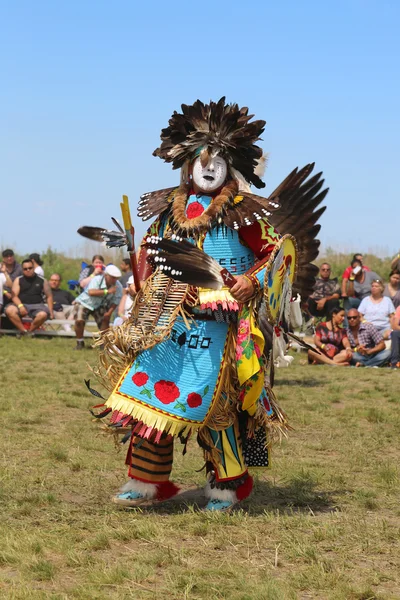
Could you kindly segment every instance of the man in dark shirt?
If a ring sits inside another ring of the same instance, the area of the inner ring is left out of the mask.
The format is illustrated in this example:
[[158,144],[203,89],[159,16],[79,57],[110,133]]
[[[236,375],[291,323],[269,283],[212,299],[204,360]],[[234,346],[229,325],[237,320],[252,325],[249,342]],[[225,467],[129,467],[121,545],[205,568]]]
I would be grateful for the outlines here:
[[320,277],[316,279],[316,281],[312,295],[308,299],[308,309],[311,315],[319,317],[325,317],[329,315],[333,309],[339,306],[340,288],[337,278],[331,278],[331,266],[327,263],[323,263],[320,268]]
[[387,349],[383,338],[381,334],[373,324],[366,322],[361,322],[361,314],[354,308],[347,311],[347,318],[348,322],[347,335],[353,353],[351,363],[356,366],[366,366],[370,367],[383,365],[389,361],[391,355],[391,351]]
[[[54,317],[56,319],[65,319],[73,321],[74,319],[74,308],[73,303],[75,298],[70,291],[60,289],[62,279],[60,274],[54,272],[49,279],[49,283],[53,297]],[[70,324],[65,324],[63,327],[65,331],[72,331]]]
[[[6,308],[6,314],[9,319],[22,334],[27,333],[21,319],[28,316],[33,319],[28,332],[33,332],[42,325],[47,318],[54,318],[52,293],[48,282],[34,272],[34,265],[30,259],[27,259],[22,262],[22,267],[23,275],[15,279],[12,288],[12,302]],[[43,303],[43,293],[46,297],[48,306]]]
[[[18,277],[22,275],[22,269],[20,264],[16,262],[14,253],[12,249],[5,249],[2,253],[3,264],[4,264],[8,275],[12,282]],[[12,298],[11,289],[8,285],[4,285],[3,294],[3,304],[5,305],[11,302]]]
[[130,259],[125,258],[127,259],[122,259],[120,266],[120,271],[121,269],[122,274],[121,278],[119,280],[123,288],[126,288],[128,281],[128,280],[132,274],[131,267]]

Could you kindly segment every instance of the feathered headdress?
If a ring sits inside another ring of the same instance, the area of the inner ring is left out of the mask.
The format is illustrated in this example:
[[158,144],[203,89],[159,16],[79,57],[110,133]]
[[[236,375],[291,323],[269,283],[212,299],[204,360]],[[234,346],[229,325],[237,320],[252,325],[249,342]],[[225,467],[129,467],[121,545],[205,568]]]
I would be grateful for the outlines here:
[[262,149],[255,144],[264,130],[266,122],[262,120],[257,120],[250,122],[254,115],[249,115],[247,107],[239,108],[238,104],[226,104],[224,96],[217,102],[211,102],[205,105],[199,100],[189,106],[182,103],[182,113],[174,112],[169,121],[169,126],[161,131],[162,145],[152,153],[172,165],[174,169],[182,167],[188,161],[192,161],[199,153],[203,165],[207,164],[209,156],[219,154],[226,160],[229,166],[239,172],[247,182],[259,188],[266,187],[264,183],[256,172],[259,160],[263,154]]

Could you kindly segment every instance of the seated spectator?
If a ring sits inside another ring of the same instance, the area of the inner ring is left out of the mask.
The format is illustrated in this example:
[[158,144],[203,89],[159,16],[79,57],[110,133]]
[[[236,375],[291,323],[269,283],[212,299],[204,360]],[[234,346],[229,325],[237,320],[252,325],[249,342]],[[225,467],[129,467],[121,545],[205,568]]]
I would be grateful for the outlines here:
[[92,259],[92,263],[90,266],[83,268],[79,276],[79,283],[82,290],[86,288],[89,284],[92,278],[104,272],[105,268],[104,258],[100,255],[94,255]]
[[28,258],[31,259],[34,266],[34,270],[36,274],[44,278],[44,271],[42,267],[43,263],[39,254],[37,253],[31,253]]
[[[9,249],[5,249],[2,253],[3,262],[2,263],[5,267],[7,274],[13,283],[15,279],[23,274],[22,269],[20,264],[16,262],[13,250]],[[12,301],[12,297],[11,290],[12,284],[6,283],[3,288],[3,304],[4,306]]]
[[395,317],[392,322],[393,329],[391,333],[391,357],[390,361],[392,369],[400,369],[400,306],[396,308]]
[[5,263],[0,263],[0,315],[2,312],[3,306],[8,302],[4,296],[6,292],[6,288],[11,289],[12,285],[12,281],[7,271]]
[[314,340],[315,345],[322,354],[309,350],[308,352],[309,362],[324,364],[337,365],[345,366],[349,364],[352,354],[349,341],[347,337],[347,331],[342,327],[345,316],[344,310],[339,307],[332,310],[329,321],[318,324],[315,331]]
[[391,299],[395,308],[400,307],[400,271],[395,269],[390,272],[389,279],[389,283],[385,285],[385,288],[383,294]]
[[120,265],[120,269],[122,273],[122,275],[120,279],[120,282],[123,288],[126,288],[129,279],[132,275],[131,264],[130,259],[125,258],[124,260],[123,258]]
[[390,339],[391,323],[394,317],[395,309],[390,298],[383,296],[384,286],[382,282],[378,279],[371,284],[371,295],[363,299],[360,304],[358,309],[362,319],[374,325],[382,335],[384,339]]
[[[60,289],[62,279],[60,274],[54,272],[50,277],[49,282],[53,297],[54,318],[72,320],[74,319],[74,308],[73,303],[75,298],[70,291]],[[70,331],[71,327],[65,324],[64,328],[66,331]]]
[[392,259],[391,264],[391,268],[392,270],[396,270],[400,272],[400,252]]
[[108,265],[105,269],[104,274],[96,275],[90,279],[88,286],[85,289],[75,300],[75,330],[77,342],[75,350],[82,350],[84,347],[84,339],[83,339],[85,324],[89,317],[92,315],[101,331],[107,329],[110,323],[110,319],[114,310],[120,303],[123,289],[117,278],[121,277],[121,271],[115,265]]
[[[360,267],[365,271],[370,271],[369,267],[363,265],[363,255],[358,253],[353,256],[350,266],[345,269],[342,276],[341,295],[344,300],[344,307],[346,311],[350,308],[358,308],[360,301],[361,300],[353,296],[348,297],[348,283],[349,279],[352,273],[354,277],[353,269]],[[359,272],[357,268],[356,273]]]
[[[134,284],[133,274],[128,279],[126,288],[123,290],[123,294],[120,303],[118,307],[118,315],[113,324],[115,326],[121,325],[124,321],[128,319],[133,303],[136,292]],[[122,279],[121,277],[120,283]]]
[[347,314],[349,326],[347,329],[347,335],[352,351],[351,364],[359,367],[363,366],[367,367],[382,366],[388,362],[392,352],[386,348],[384,340],[380,332],[371,323],[361,322],[361,316],[357,309],[350,309]]
[[339,306],[340,289],[337,278],[331,278],[331,266],[327,263],[323,263],[320,268],[320,277],[316,279],[313,292],[307,301],[308,309],[311,315],[319,317],[324,317],[331,313],[331,311]]
[[364,298],[370,295],[372,282],[375,280],[380,280],[379,276],[376,272],[363,270],[361,262],[357,259],[352,261],[352,272],[349,277],[347,284],[347,292],[348,300],[351,301],[350,308],[358,308],[361,301]]
[[[53,309],[53,300],[50,287],[48,282],[34,272],[34,266],[31,259],[25,259],[22,263],[22,267],[23,275],[15,279],[12,286],[12,303],[8,304],[5,311],[8,318],[19,331],[22,335],[27,333],[21,319],[28,316],[33,319],[29,329],[29,333],[33,332],[41,326],[45,322],[47,318],[54,318]],[[43,295],[45,295],[47,300],[47,307],[43,302]]]

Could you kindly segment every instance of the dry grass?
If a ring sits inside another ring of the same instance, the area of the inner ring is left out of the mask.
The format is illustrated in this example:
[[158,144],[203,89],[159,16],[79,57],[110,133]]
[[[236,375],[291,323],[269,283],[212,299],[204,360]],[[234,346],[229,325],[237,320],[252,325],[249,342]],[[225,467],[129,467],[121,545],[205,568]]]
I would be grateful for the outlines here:
[[[91,352],[72,353],[73,342],[64,340],[16,340],[0,338],[1,411],[2,433],[0,444],[0,597],[14,600],[41,599],[137,599],[324,600],[384,600],[400,598],[400,519],[399,496],[400,373],[390,371],[301,366],[302,357],[297,356],[294,367],[279,371],[276,389],[295,429],[289,440],[274,452],[273,468],[259,475],[252,500],[243,504],[243,508],[230,515],[204,515],[189,498],[186,504],[171,502],[150,511],[120,511],[108,499],[125,479],[124,452],[116,453],[111,439],[105,439],[90,420],[87,409],[92,403],[82,382],[88,373],[86,362],[95,360]],[[174,479],[188,486],[203,484],[201,455],[194,443],[184,458],[177,445]]]

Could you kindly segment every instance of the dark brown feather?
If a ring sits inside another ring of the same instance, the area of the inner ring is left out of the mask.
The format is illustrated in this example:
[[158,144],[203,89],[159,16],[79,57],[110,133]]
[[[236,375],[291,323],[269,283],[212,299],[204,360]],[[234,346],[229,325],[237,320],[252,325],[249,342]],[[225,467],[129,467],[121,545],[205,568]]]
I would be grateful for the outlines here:
[[91,240],[99,242],[105,242],[108,248],[117,247],[121,247],[127,244],[127,239],[124,231],[123,234],[119,231],[108,230],[103,228],[87,226],[82,226],[76,231],[82,236]]
[[310,163],[299,171],[296,167],[268,198],[272,200],[278,197],[281,206],[279,210],[272,213],[268,220],[282,235],[290,233],[296,238],[298,249],[298,268],[297,277],[293,287],[293,292],[300,294],[304,301],[312,292],[318,270],[316,266],[311,264],[318,256],[320,242],[316,237],[320,230],[320,225],[316,224],[327,207],[318,208],[328,192],[328,189],[322,189],[324,182],[321,172],[309,178],[314,168],[314,163]]
[[156,191],[147,193],[142,195],[139,200],[137,213],[140,218],[145,221],[159,215],[167,209],[171,205],[174,192],[179,188],[175,187],[171,187]]
[[[221,274],[221,267],[216,260],[186,240],[175,241],[168,238],[148,237],[145,246],[148,250],[147,261],[155,268],[160,268],[165,275],[177,280],[184,282],[190,285],[212,289],[221,289],[223,282]],[[150,254],[155,251],[158,254]]]

